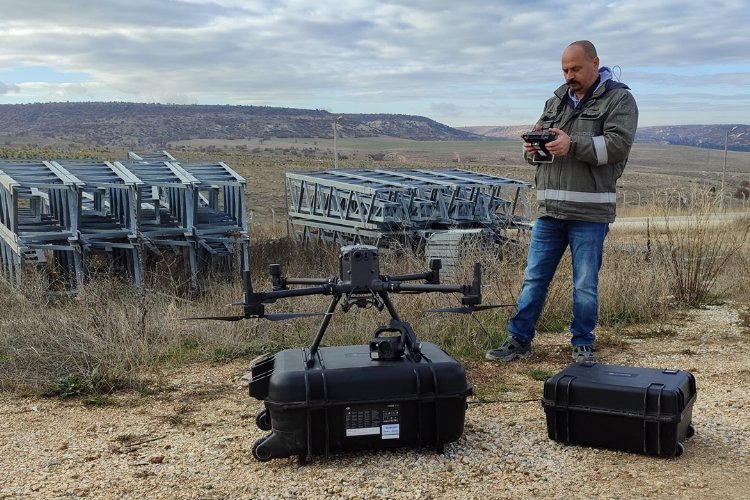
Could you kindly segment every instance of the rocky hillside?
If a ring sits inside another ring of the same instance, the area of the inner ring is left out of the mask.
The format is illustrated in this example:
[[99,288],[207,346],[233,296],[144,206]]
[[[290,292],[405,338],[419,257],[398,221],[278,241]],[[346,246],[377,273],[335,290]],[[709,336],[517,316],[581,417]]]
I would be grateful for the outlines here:
[[[333,134],[333,122],[339,116],[320,110],[250,106],[194,105],[171,105],[113,102],[93,102],[89,103],[43,103],[12,105],[0,105],[0,141],[22,138],[30,141],[35,139],[71,141],[94,145],[162,147],[171,141],[201,138],[230,139],[273,137],[312,137],[331,138]],[[344,114],[339,122],[339,136],[344,137],[390,136],[419,140],[474,140],[483,138],[470,132],[458,130],[421,116],[390,114]]]
[[683,145],[714,149],[724,149],[726,140],[727,149],[738,151],[750,151],[750,126],[732,124],[728,125],[696,125],[653,127],[647,127],[639,128],[636,137],[638,143],[654,143]]
[[[636,136],[636,143],[643,143],[681,145],[715,149],[723,149],[727,139],[728,149],[736,151],[750,151],[750,126],[730,124],[731,125],[693,125],[649,127],[639,127]],[[530,129],[531,125],[525,126],[502,126],[462,127],[461,130],[492,138],[518,139],[522,132]]]

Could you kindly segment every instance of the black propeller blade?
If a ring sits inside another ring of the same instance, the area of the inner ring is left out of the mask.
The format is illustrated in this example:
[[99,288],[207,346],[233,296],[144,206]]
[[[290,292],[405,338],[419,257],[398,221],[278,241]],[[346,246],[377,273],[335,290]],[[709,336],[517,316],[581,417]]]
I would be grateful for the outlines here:
[[500,304],[496,305],[486,305],[466,306],[443,308],[439,308],[427,310],[426,312],[443,313],[472,314],[471,313],[495,308],[504,307],[515,307],[515,304]]
[[178,318],[178,319],[187,321],[188,320],[209,320],[232,321],[239,321],[247,318],[242,315],[236,315],[234,316],[222,316],[200,317],[192,317]]
[[246,319],[260,318],[272,321],[279,321],[315,316],[322,316],[331,315],[331,313],[277,313],[273,314],[255,315],[212,316],[204,317],[194,317],[178,318],[182,320],[207,320],[230,321],[234,322]]
[[306,317],[319,316],[329,316],[333,313],[276,313],[274,314],[269,314],[262,317],[272,321],[281,321],[289,319],[293,319]]

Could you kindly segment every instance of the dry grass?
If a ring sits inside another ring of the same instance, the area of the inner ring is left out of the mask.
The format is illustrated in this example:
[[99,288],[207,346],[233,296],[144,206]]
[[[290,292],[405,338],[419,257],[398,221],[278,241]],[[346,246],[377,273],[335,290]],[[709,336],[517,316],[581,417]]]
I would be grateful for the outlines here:
[[[66,396],[107,393],[119,389],[145,389],[159,384],[161,368],[197,361],[219,362],[311,343],[318,326],[318,317],[279,323],[257,320],[237,322],[181,321],[182,317],[238,313],[225,305],[242,299],[240,280],[215,278],[202,295],[188,299],[175,290],[152,282],[144,291],[112,278],[102,278],[86,283],[78,297],[54,302],[45,301],[38,289],[27,291],[29,299],[20,294],[3,294],[1,308],[12,312],[2,319],[0,381],[3,389],[24,390]],[[628,247],[616,233],[608,241],[602,273],[600,327],[611,341],[623,327],[656,321],[677,305],[673,287],[674,269],[663,259]],[[473,358],[501,340],[512,306],[467,316],[425,313],[430,308],[459,304],[459,294],[424,294],[420,295],[394,295],[393,299],[402,318],[412,324],[421,340],[434,341],[459,357]],[[268,289],[270,282],[266,271],[268,262],[282,263],[288,276],[323,277],[337,275],[337,250],[325,247],[300,247],[285,239],[256,239],[253,246],[254,283],[257,289]],[[483,255],[484,275],[484,303],[513,304],[522,279],[523,259],[509,254],[501,260],[495,255]],[[354,309],[348,313],[336,312],[323,342],[325,345],[365,343],[376,328],[388,321],[387,314],[373,309]],[[565,257],[551,287],[539,327],[540,331],[565,331],[571,315],[570,262]],[[414,256],[384,252],[380,271],[387,274],[423,271],[427,266]],[[325,311],[330,297],[313,296],[297,299],[285,299],[268,306],[269,311]],[[746,301],[748,290],[720,288],[737,272],[711,267],[715,275],[706,293]],[[727,237],[734,232],[705,234],[708,242]],[[745,255],[735,252],[733,266],[747,265]],[[459,281],[469,282],[469,265]]]
[[[235,322],[183,321],[182,317],[238,313],[225,305],[242,299],[242,286],[237,276],[217,276],[207,279],[200,295],[191,294],[177,271],[179,262],[162,262],[149,274],[146,289],[138,290],[105,272],[85,285],[77,298],[52,300],[44,295],[45,284],[29,278],[21,294],[6,288],[0,295],[0,308],[5,312],[0,320],[0,389],[69,396],[106,393],[124,388],[144,390],[160,385],[162,368],[198,361],[221,361],[310,344],[317,330],[320,318],[309,318],[280,323],[258,320]],[[640,215],[656,220],[671,212],[689,216],[691,223],[660,230],[614,231],[608,236],[600,285],[600,340],[616,342],[627,325],[653,323],[678,307],[709,301],[728,300],[750,304],[748,219],[720,227],[702,223],[715,208],[686,184],[685,195],[676,194],[675,178],[660,173],[657,178],[671,189],[660,203],[648,203],[620,211],[620,215]],[[177,156],[184,161],[224,161],[248,180],[248,211],[255,214],[251,228],[251,267],[256,289],[269,289],[268,264],[281,263],[287,276],[324,277],[338,275],[338,249],[314,245],[300,246],[286,238],[283,170],[332,168],[331,160],[221,151],[178,151]],[[482,356],[484,350],[501,342],[512,306],[468,316],[425,313],[429,308],[458,305],[460,296],[455,294],[394,295],[394,302],[403,319],[411,323],[420,339],[433,341],[467,361]],[[525,248],[506,247],[499,255],[475,253],[472,259],[483,263],[484,304],[514,304],[523,276]],[[323,341],[328,345],[366,342],[377,327],[388,322],[387,313],[356,308],[345,314],[338,310]],[[543,331],[567,331],[571,308],[570,261],[565,257],[554,280],[538,328]],[[426,271],[426,263],[407,253],[384,252],[380,272],[392,274]],[[269,311],[325,311],[331,297],[314,296],[280,301],[267,307]],[[534,171],[523,165],[441,165],[461,166],[530,181]],[[120,159],[124,153],[114,150],[94,155],[99,159]],[[472,262],[468,262],[456,280],[469,283]],[[75,150],[45,153],[45,157],[81,156]],[[352,166],[370,166],[363,159]],[[663,200],[683,200],[676,206]],[[406,158],[412,158],[410,151],[401,151]],[[702,182],[697,192],[707,192]],[[642,171],[629,179],[646,176]],[[649,185],[658,190],[656,181]]]

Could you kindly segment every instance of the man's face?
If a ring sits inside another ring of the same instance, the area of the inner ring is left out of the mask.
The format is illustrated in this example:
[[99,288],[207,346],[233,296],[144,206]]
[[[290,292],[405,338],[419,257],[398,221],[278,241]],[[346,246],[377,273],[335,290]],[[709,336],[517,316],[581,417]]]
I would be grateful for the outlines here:
[[563,73],[566,82],[578,98],[582,97],[595,82],[598,76],[599,61],[598,56],[592,60],[587,59],[582,47],[575,45],[566,48],[561,59]]

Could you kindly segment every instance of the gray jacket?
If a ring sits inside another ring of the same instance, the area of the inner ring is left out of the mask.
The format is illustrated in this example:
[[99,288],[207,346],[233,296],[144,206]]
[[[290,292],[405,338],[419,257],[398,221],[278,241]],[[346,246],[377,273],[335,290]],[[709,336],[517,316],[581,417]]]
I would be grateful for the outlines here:
[[561,157],[555,157],[552,163],[535,163],[526,155],[527,162],[537,166],[536,178],[537,198],[539,206],[538,217],[547,216],[555,218],[610,223],[615,220],[616,204],[616,182],[623,173],[636,132],[638,113],[637,105],[627,86],[611,79],[601,84],[574,109],[570,103],[567,84],[562,85],[546,103],[544,111],[538,123],[544,128],[556,127],[565,131],[573,141],[570,153]]

